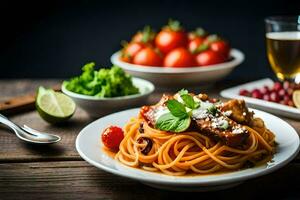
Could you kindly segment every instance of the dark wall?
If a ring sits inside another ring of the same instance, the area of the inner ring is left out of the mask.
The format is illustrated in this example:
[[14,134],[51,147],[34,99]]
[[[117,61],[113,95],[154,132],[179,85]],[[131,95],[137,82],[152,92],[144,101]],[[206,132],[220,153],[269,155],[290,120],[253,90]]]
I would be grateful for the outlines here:
[[146,1],[94,1],[90,0],[78,1],[18,1],[14,0],[0,3],[1,12],[0,17],[1,26],[0,45],[0,78],[36,78],[69,77],[79,73],[82,65],[87,62],[94,61],[100,66],[106,67],[111,65],[109,59],[112,53],[120,49],[120,40],[129,39],[132,34],[146,24],[150,24],[157,29],[165,23],[170,18],[178,19],[189,29],[201,26],[213,33],[219,33],[229,40],[233,47],[240,49],[246,54],[246,61],[234,71],[230,78],[258,78],[272,75],[266,59],[264,43],[264,18],[269,15],[290,14],[300,14],[300,1],[257,0],[249,1],[238,0],[232,1],[205,1],[201,0],[195,1],[176,1],[166,0],[156,1],[152,0]]

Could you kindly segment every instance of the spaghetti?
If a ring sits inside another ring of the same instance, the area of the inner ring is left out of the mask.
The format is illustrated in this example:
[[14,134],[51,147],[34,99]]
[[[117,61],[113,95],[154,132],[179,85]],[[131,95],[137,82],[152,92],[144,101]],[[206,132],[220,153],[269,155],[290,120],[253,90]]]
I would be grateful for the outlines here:
[[[275,137],[273,133],[266,128],[262,121],[258,118],[253,120],[257,122],[252,126],[243,126],[249,131],[249,136],[245,144],[239,147],[232,147],[225,145],[220,141],[216,141],[200,132],[189,131],[178,133],[158,130],[150,126],[143,117],[139,116],[136,118],[132,118],[123,128],[125,137],[120,144],[118,153],[116,154],[115,158],[125,165],[155,172],[161,172],[165,174],[178,176],[188,174],[186,173],[206,174],[236,170],[244,168],[248,164],[257,165],[268,162],[274,153],[275,149]],[[152,142],[149,149],[149,139]],[[147,146],[148,152],[143,152]]]

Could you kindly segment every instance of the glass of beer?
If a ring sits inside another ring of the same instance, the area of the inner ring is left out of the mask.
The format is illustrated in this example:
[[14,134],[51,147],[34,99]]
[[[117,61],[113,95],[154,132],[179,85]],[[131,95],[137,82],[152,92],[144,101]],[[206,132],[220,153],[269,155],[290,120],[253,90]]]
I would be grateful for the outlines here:
[[265,19],[266,29],[266,37],[267,53],[268,59],[272,68],[279,80],[284,81],[284,80],[293,81],[300,84],[300,16],[273,16]]

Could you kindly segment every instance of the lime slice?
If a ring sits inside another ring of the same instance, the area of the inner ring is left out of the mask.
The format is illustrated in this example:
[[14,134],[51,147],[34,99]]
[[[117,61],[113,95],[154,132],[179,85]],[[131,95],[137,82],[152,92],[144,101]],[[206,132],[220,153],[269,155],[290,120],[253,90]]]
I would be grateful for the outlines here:
[[64,121],[68,119],[74,114],[76,107],[76,106],[74,102],[71,98],[60,92],[56,92],[50,89],[46,89],[42,87],[39,87],[39,88],[36,100],[36,107],[39,114],[44,120],[50,123],[59,123]]

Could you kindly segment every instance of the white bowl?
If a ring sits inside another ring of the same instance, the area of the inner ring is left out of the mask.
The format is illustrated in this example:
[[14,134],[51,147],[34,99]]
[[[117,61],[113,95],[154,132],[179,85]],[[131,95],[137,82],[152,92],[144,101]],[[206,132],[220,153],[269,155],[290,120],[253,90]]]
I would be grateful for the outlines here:
[[117,111],[132,107],[136,107],[138,105],[145,105],[149,96],[155,89],[154,85],[149,81],[138,78],[132,77],[133,85],[139,88],[140,94],[116,97],[106,98],[92,96],[80,94],[67,90],[65,82],[61,88],[63,93],[64,93],[73,99],[77,105],[87,112],[90,116],[94,117],[98,117]]
[[149,66],[137,65],[124,62],[120,59],[120,52],[114,53],[111,57],[111,62],[116,65],[124,69],[128,73],[134,76],[146,79],[152,82],[157,86],[173,87],[192,86],[201,85],[209,83],[215,82],[225,77],[237,66],[242,63],[244,59],[244,55],[241,51],[233,48],[230,52],[230,56],[232,57],[232,60],[223,63],[207,66],[197,67],[179,68],[157,67],[153,66]]

